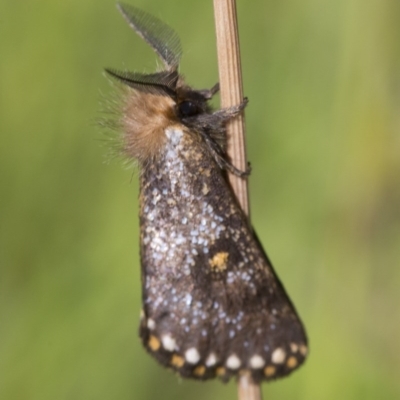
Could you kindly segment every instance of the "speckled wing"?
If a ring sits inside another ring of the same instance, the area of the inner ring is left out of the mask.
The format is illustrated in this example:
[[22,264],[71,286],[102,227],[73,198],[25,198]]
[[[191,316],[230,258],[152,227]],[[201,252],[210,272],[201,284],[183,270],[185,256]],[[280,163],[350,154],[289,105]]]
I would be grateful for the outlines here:
[[218,376],[225,380],[240,373],[250,373],[255,381],[274,379],[287,375],[304,362],[307,352],[307,338],[301,322],[258,241],[254,235],[230,190],[222,173],[199,136],[180,127],[169,127],[165,132],[167,139],[163,155],[143,168],[141,176],[140,212],[143,291],[143,312],[139,334],[147,350],[162,364],[173,369],[184,377],[206,379]]

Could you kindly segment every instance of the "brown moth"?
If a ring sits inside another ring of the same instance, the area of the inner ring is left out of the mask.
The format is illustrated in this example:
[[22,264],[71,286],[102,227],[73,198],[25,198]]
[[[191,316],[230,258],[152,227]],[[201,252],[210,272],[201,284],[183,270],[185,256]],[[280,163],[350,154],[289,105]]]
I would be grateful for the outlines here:
[[250,374],[256,382],[274,379],[288,375],[303,363],[308,351],[306,334],[297,313],[227,183],[226,169],[241,176],[249,173],[239,171],[230,163],[225,152],[225,123],[239,114],[246,105],[247,100],[235,107],[212,111],[207,102],[218,90],[218,84],[209,90],[196,90],[185,84],[183,77],[178,72],[181,50],[179,38],[172,29],[156,18],[134,7],[119,4],[118,8],[130,25],[154,50],[164,63],[165,69],[151,74],[144,74],[106,70],[110,74],[128,87],[123,97],[120,121],[123,133],[123,151],[129,157],[138,161],[140,169],[140,216],[143,313],[140,326],[140,336],[147,351],[163,365],[172,369],[184,377],[203,379],[218,377],[225,380],[243,373]]

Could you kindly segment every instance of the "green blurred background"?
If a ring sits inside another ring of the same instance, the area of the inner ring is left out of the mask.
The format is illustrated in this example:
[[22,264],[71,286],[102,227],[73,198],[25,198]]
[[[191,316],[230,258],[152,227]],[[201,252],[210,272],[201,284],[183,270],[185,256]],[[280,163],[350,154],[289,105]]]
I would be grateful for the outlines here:
[[[309,335],[311,352],[307,364],[289,378],[263,386],[265,399],[400,399],[400,73],[400,2],[396,0],[239,0],[238,7],[245,94],[251,99],[246,112],[248,155],[253,167],[250,183],[252,222],[306,325]],[[157,365],[142,349],[137,336],[140,302],[138,239],[137,173],[124,169],[118,161],[106,165],[102,131],[95,122],[101,115],[101,100],[113,92],[102,71],[105,66],[151,72],[156,68],[155,54],[130,30],[118,13],[113,0],[26,1],[0,0],[0,183],[0,400],[95,399],[235,399],[236,384],[183,382]],[[212,1],[136,0],[133,4],[167,21],[181,35],[184,51],[181,70],[196,87],[210,87],[217,79]]]

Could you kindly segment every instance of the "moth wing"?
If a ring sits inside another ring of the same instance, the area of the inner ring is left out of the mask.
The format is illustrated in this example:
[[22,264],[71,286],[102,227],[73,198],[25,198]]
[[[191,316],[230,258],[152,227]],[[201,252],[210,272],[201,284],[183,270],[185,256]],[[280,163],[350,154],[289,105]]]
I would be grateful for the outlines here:
[[[226,380],[244,370],[250,372],[256,381],[274,379],[288,375],[304,362],[307,352],[307,338],[300,319],[261,246],[236,202],[219,169],[204,156],[197,162],[194,154],[190,153],[185,171],[172,189],[152,171],[143,177],[143,195],[150,210],[152,204],[158,204],[148,213],[142,213],[142,255],[144,282],[144,309],[145,313],[140,332],[145,346],[161,363],[174,369],[183,376],[201,379],[206,379],[218,376]],[[174,210],[168,203],[179,202],[179,209]],[[182,202],[180,195],[190,193],[188,200]],[[159,189],[165,187],[165,196],[160,196]]]
[[[248,227],[240,212],[232,214],[227,220],[221,222],[221,227],[227,226],[209,248],[207,254],[199,256],[193,270],[193,288],[190,292],[194,306],[199,299],[202,305],[196,316],[190,320],[190,333],[186,335],[186,342],[183,347],[198,349],[205,367],[204,376],[218,375],[226,379],[242,370],[250,371],[255,381],[274,379],[288,375],[304,362],[307,352],[307,338],[301,322],[292,304],[260,244]],[[196,376],[196,369],[184,372]],[[214,356],[217,361],[213,366]],[[203,314],[208,316],[202,319]]]

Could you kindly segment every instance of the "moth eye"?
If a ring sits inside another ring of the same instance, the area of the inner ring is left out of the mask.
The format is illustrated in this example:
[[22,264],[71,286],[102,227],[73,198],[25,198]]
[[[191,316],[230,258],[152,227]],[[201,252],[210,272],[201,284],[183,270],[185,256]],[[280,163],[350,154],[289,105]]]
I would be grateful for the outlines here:
[[179,112],[182,117],[189,117],[198,114],[200,110],[196,104],[190,101],[184,101],[179,104]]

